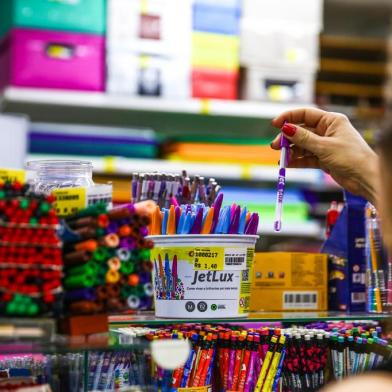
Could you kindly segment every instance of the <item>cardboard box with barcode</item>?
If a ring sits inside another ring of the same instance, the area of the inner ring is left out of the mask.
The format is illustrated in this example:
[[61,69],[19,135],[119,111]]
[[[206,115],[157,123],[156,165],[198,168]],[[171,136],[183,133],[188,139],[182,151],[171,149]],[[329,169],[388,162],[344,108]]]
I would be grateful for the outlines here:
[[254,262],[253,275],[253,280],[251,292],[251,302],[250,306],[252,311],[300,311],[305,310],[320,311],[327,310],[327,255],[323,254],[279,252],[268,252],[264,253],[256,253]]

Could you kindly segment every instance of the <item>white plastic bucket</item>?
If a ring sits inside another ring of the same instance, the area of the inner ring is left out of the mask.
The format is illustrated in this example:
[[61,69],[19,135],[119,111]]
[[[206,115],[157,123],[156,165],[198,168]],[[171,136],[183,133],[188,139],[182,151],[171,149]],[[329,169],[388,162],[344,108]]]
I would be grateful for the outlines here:
[[151,259],[153,263],[153,276],[155,307],[155,316],[165,318],[223,318],[246,317],[249,311],[251,281],[255,246],[258,236],[252,235],[164,235],[162,236],[150,236],[155,245],[151,252]]

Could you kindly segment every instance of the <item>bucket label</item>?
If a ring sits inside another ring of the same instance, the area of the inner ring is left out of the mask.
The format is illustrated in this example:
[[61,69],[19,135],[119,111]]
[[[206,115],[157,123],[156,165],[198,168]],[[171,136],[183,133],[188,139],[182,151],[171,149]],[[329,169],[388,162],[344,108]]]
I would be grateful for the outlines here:
[[225,257],[224,248],[220,247],[204,247],[200,248],[196,248],[194,252],[194,270],[211,270],[216,271],[224,269],[224,261]]
[[250,286],[250,280],[252,273],[254,251],[252,248],[240,247],[227,248],[220,246],[188,247],[157,247],[151,250],[152,261],[154,265],[154,284],[156,312],[157,316],[170,317],[192,317],[196,316],[211,317],[234,317],[248,312],[249,308]]

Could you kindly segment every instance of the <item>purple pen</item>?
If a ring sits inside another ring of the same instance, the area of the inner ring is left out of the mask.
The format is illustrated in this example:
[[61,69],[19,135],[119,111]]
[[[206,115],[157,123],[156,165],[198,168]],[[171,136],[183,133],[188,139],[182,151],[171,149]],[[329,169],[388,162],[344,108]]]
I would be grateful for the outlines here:
[[199,209],[199,210],[196,215],[196,217],[191,229],[190,234],[200,234],[202,227],[203,213],[203,209]]
[[277,195],[276,206],[274,227],[275,231],[280,231],[282,227],[282,222],[283,200],[286,177],[286,168],[288,157],[289,141],[282,133],[280,140],[281,153],[280,155],[279,172],[277,186]]
[[229,225],[229,230],[228,234],[237,234],[238,232],[239,223],[240,219],[241,210],[240,206],[236,206],[233,216],[231,218],[230,227]]
[[220,193],[217,197],[213,205],[214,207],[214,211],[213,220],[210,233],[215,233],[215,231],[219,218],[219,216],[223,200],[223,193]]

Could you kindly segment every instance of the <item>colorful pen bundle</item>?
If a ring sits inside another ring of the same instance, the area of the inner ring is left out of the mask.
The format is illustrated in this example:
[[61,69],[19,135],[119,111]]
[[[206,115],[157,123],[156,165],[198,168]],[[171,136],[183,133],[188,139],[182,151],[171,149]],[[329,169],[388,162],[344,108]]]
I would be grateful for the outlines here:
[[259,222],[259,214],[248,212],[246,207],[242,208],[234,203],[230,206],[222,206],[224,194],[220,193],[211,207],[206,206],[203,204],[171,205],[169,209],[165,208],[161,209],[157,206],[151,217],[151,223],[149,233],[153,235],[202,234],[240,234],[253,235],[257,234]]
[[103,391],[124,390],[133,386],[142,387],[151,387],[153,383],[151,375],[151,356],[147,351],[140,349],[135,349],[131,348],[123,351],[111,352],[92,352],[89,356],[89,365],[88,382],[86,390],[91,391]]
[[144,213],[136,212],[135,206],[131,204],[110,210],[103,204],[97,204],[80,211],[76,216],[70,217],[66,221],[69,231],[64,233],[64,256],[65,274],[64,278],[65,300],[69,313],[93,313],[105,311],[117,311],[127,309],[150,309],[152,305],[152,299],[153,291],[151,281],[150,249],[153,245],[151,241],[145,239],[149,219]]
[[143,173],[137,173],[133,174],[131,184],[131,193],[133,203],[146,200],[153,200],[161,207],[169,208],[174,199],[179,204],[187,204],[202,203],[206,205],[211,206],[219,193],[221,188],[213,178],[210,178],[206,185],[204,177],[195,175],[192,181],[184,170],[181,175],[177,174]]
[[348,376],[362,373],[376,368],[392,358],[392,346],[388,345],[388,341],[380,338],[375,333],[370,337],[366,334],[362,334],[358,336],[354,334],[341,334],[337,332],[330,334],[329,347],[331,354],[331,359],[333,375],[336,380],[340,380]]
[[0,360],[0,391],[9,391],[18,390],[23,387],[30,391],[64,391],[77,392],[83,389],[83,354],[75,353],[62,355],[18,354],[1,355]]
[[16,182],[12,183],[8,182],[0,184],[0,288],[1,298],[0,312],[9,316],[33,316],[41,313],[50,313],[56,310],[60,310],[58,301],[61,290],[62,262],[61,241],[57,235],[57,231],[59,222],[53,205],[54,197],[37,195],[29,191],[29,186]]
[[366,258],[367,262],[366,271],[366,275],[367,311],[377,313],[386,312],[392,310],[392,263],[383,247],[379,218],[375,207],[368,203],[366,207]]

